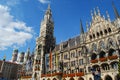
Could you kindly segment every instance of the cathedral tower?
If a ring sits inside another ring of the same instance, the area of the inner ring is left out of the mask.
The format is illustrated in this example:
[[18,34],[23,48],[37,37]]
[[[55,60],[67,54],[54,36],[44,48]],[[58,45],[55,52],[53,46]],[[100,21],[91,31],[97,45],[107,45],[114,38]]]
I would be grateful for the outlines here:
[[28,48],[26,53],[25,54],[24,59],[24,63],[26,63],[29,58],[30,54],[30,48]]
[[46,53],[47,54],[49,54],[50,50],[53,50],[55,46],[55,41],[56,43],[54,35],[54,23],[52,17],[52,13],[50,7],[50,5],[48,5],[48,9],[46,11],[43,19],[40,26],[40,34],[38,38],[36,40],[36,48],[35,52],[36,50],[34,60],[33,73],[33,77],[37,79],[40,78],[42,72],[42,74],[45,74],[46,72],[45,63],[46,65],[45,60]]
[[12,58],[12,62],[13,62],[17,61],[18,51],[18,49],[16,49],[13,51]]

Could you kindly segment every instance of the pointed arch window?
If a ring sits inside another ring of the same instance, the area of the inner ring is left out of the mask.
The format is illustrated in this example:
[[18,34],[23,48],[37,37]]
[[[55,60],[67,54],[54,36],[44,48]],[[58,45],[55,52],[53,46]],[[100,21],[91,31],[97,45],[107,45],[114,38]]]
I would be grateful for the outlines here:
[[111,28],[108,28],[108,32],[110,33],[111,32]]
[[110,48],[111,46],[115,46],[115,45],[114,41],[110,38],[108,40],[108,46],[106,47]]
[[97,31],[97,37],[101,36],[100,35]]
[[92,49],[93,51],[97,51],[97,46],[94,42],[92,45]]
[[118,41],[119,46],[120,44],[120,36],[117,37]]
[[107,34],[107,30],[105,28],[104,33]]
[[104,32],[100,31],[100,34],[103,35],[103,33]]
[[103,41],[100,41],[99,45],[101,49],[104,49],[105,47],[105,45]]

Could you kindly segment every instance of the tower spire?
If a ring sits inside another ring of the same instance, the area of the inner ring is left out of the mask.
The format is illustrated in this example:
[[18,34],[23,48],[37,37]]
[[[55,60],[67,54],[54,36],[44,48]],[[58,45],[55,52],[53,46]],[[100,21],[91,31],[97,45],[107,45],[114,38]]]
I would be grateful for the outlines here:
[[98,7],[97,8],[97,12],[100,17],[100,11]]
[[108,11],[106,11],[107,19],[110,23],[110,17],[108,13]]
[[86,22],[86,26],[87,32],[89,30],[89,26],[87,20]]
[[84,28],[83,30],[82,20],[80,20],[80,34],[84,34]]
[[96,16],[96,9],[94,7],[94,16]]
[[114,11],[115,17],[118,18],[120,17],[116,7],[115,8],[114,2],[112,2],[112,6]]
[[50,7],[50,4],[48,4],[48,9],[52,9]]
[[93,21],[93,13],[91,9],[91,15]]

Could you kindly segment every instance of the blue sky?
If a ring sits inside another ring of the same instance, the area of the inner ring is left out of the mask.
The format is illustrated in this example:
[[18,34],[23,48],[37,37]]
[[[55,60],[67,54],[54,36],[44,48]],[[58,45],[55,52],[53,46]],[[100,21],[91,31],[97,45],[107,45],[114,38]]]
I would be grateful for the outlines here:
[[19,52],[26,51],[29,46],[31,51],[32,52],[35,46],[35,41],[37,36],[38,38],[39,34],[40,28],[40,23],[43,18],[45,11],[47,8],[49,2],[51,5],[51,6],[55,28],[54,31],[54,35],[56,38],[56,42],[59,43],[80,34],[80,19],[82,20],[85,31],[86,31],[86,21],[90,22],[91,20],[91,16],[90,14],[91,10],[92,10],[98,6],[102,15],[106,16],[106,10],[107,10],[110,16],[111,20],[114,20],[114,15],[112,5],[112,1],[113,1],[119,12],[120,14],[120,0],[4,0],[0,0],[0,59],[2,60],[4,55],[6,55],[8,61],[9,60],[10,60],[12,55],[13,49],[19,49]]

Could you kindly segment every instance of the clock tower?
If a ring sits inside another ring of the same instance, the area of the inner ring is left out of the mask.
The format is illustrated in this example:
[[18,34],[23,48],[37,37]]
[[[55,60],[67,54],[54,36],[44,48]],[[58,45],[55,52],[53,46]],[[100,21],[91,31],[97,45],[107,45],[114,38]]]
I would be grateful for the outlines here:
[[48,8],[45,13],[43,20],[41,22],[40,28],[40,32],[39,36],[36,40],[36,47],[34,61],[33,72],[33,76],[34,78],[39,80],[41,78],[41,74],[45,74],[46,72],[46,68],[44,67],[46,67],[45,63],[46,65],[45,59],[45,55],[50,53],[50,50],[53,50],[55,46],[56,41],[54,35],[54,23],[52,18],[52,14],[51,9],[49,4],[48,7]]

